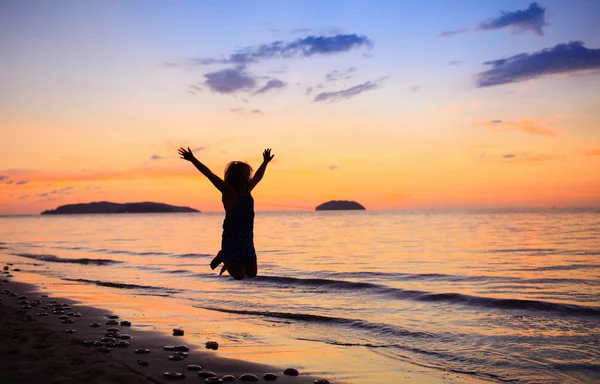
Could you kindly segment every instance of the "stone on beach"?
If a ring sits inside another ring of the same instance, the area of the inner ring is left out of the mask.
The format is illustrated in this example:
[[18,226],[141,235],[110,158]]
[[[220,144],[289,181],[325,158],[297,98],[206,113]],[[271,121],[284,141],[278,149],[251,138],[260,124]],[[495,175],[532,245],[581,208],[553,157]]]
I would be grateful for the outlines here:
[[294,376],[298,376],[299,374],[298,370],[290,367],[290,368],[285,369],[284,372],[285,375]]
[[97,328],[101,326],[99,323],[91,323],[90,326],[91,327]]
[[116,320],[110,320],[105,323],[107,325],[119,325],[119,322]]
[[122,326],[131,326],[131,322],[127,321],[121,321],[120,324]]
[[150,353],[150,350],[148,349],[135,349],[134,353],[139,354],[146,354]]
[[184,334],[184,330],[180,329],[173,329],[173,335],[176,336],[183,336]]
[[235,376],[231,375],[224,375],[223,377],[222,375],[222,380],[225,382],[235,381],[236,380]]
[[187,365],[187,370],[195,371],[199,371],[202,370],[203,367],[199,365],[193,364]]
[[77,331],[74,329],[66,329],[65,332],[68,333],[74,333]]
[[149,363],[146,361],[142,360],[138,360],[137,363],[142,366],[146,366],[145,367],[149,366]]
[[242,374],[239,378],[239,380],[244,381],[250,381],[255,382],[259,381],[259,379],[256,375],[248,373],[244,373],[246,374]]
[[314,384],[332,384],[326,379],[318,379],[314,381]]
[[174,351],[189,352],[189,347],[188,347],[184,345],[175,346],[173,345],[166,345],[168,346],[164,346],[163,349],[169,351]]
[[219,346],[217,342],[215,341],[207,341],[205,345],[207,349],[217,350]]
[[223,382],[222,378],[215,376],[213,377],[209,377],[205,379],[205,383],[211,384],[212,383],[223,383]]
[[205,378],[210,377],[217,376],[216,373],[215,373],[211,371],[202,371],[202,370],[197,373],[198,377],[202,377]]
[[266,373],[263,375],[263,379],[267,381],[272,381],[277,380],[277,375],[273,373]]
[[108,314],[110,315],[105,315],[106,318],[111,319],[118,319],[119,317],[119,316],[112,314]]
[[95,349],[97,350],[95,351],[97,351],[105,353],[109,353],[111,350],[111,348],[107,347],[99,347]]
[[185,378],[185,374],[180,372],[165,372],[164,375],[165,378],[170,379],[183,379]]
[[169,360],[174,361],[180,361],[184,359],[186,357],[179,355],[175,354],[177,355],[169,355],[168,358]]
[[119,328],[110,327],[112,328],[108,328],[107,327],[106,332],[113,332],[117,333],[121,331],[120,330]]
[[116,343],[117,348],[118,347],[127,347],[131,344],[129,342],[124,340],[121,340]]

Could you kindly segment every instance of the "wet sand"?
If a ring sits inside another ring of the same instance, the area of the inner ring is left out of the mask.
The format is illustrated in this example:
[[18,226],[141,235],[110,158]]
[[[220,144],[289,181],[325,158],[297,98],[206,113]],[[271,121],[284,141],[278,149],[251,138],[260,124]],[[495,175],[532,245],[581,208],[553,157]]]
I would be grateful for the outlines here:
[[[276,367],[220,357],[203,346],[186,344],[185,336],[166,336],[162,333],[136,330],[135,326],[107,325],[107,315],[118,315],[108,310],[84,306],[67,298],[45,297],[38,287],[25,283],[3,280],[0,291],[7,289],[19,295],[11,297],[7,294],[0,294],[0,383],[123,383],[204,382],[204,378],[199,378],[196,372],[186,369],[189,364],[201,365],[205,371],[212,371],[219,376],[234,375],[237,379],[241,374],[249,373],[258,376],[260,382],[267,382],[262,375],[271,372],[277,375],[276,383],[293,384],[312,383],[321,377],[312,377],[301,372],[299,376],[288,376],[283,374],[284,367]],[[129,347],[113,347],[106,354],[84,344],[85,340],[100,340],[110,327],[120,328],[120,334],[127,334],[131,336]],[[70,312],[81,313],[81,317],[68,316],[75,323],[65,324],[59,318],[60,314],[52,314],[52,310],[41,310],[42,305],[50,305],[55,304],[67,304]],[[187,357],[180,361],[168,360],[174,352],[162,349],[168,345],[186,345],[190,349]],[[181,372],[187,376],[182,379],[164,378],[164,372]],[[22,309],[24,300],[31,301],[40,300],[41,304],[28,309]],[[135,349],[150,349],[149,354],[135,354]],[[37,316],[37,312],[47,312],[48,316]],[[148,366],[139,365],[138,360],[146,361]],[[100,327],[91,327],[90,323],[100,323]],[[74,329],[75,333],[67,333],[66,329]],[[27,299],[19,299],[23,294]],[[119,322],[127,319],[118,318]]]

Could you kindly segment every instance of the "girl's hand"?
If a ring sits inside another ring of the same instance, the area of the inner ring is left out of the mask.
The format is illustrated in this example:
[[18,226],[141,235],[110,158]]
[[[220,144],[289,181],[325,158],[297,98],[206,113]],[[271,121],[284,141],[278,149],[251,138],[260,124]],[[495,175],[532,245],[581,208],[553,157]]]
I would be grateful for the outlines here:
[[181,147],[178,150],[178,152],[182,159],[184,159],[188,161],[192,161],[195,160],[195,157],[189,147],[188,146],[187,150]]
[[271,155],[271,150],[272,149],[268,148],[264,150],[263,155],[263,161],[266,163],[270,162],[273,159],[274,155]]

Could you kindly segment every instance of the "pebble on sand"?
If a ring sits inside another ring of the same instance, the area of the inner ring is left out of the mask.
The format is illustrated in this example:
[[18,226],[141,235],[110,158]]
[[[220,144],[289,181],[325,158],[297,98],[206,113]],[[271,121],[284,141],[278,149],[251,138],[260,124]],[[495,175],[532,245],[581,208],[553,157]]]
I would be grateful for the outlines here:
[[272,381],[277,380],[277,375],[273,373],[266,373],[263,375],[263,379],[267,381]]
[[118,315],[108,314],[110,315],[105,315],[106,318],[111,319],[118,319],[119,317]]
[[224,382],[229,382],[234,381],[236,380],[235,376],[231,375],[225,375],[221,377]]
[[205,379],[205,383],[209,384],[216,383],[223,383],[223,382],[222,378],[215,376],[213,377],[209,377]]
[[117,333],[121,331],[120,330],[119,328],[111,327],[112,328],[108,328],[107,327],[106,332],[113,332]]
[[207,341],[205,345],[207,349],[217,350],[219,346],[217,342],[215,341]]
[[163,347],[163,350],[172,351],[178,351],[185,352],[189,352],[189,347],[188,347],[184,345],[175,346],[171,345],[167,345]]
[[187,370],[195,371],[199,371],[202,370],[203,367],[199,365],[193,364],[187,365]]
[[120,324],[122,326],[131,326],[131,322],[127,321],[121,321]]
[[197,377],[201,377],[205,378],[210,377],[217,376],[216,373],[215,373],[211,371],[199,371],[197,375],[199,376]]
[[184,359],[186,357],[179,355],[169,355],[168,358],[169,360],[174,361],[180,361]]
[[139,354],[146,354],[150,353],[150,350],[148,349],[136,349],[134,352],[134,353]]
[[99,323],[91,323],[90,326],[91,327],[97,328],[101,326]]
[[184,330],[180,329],[173,329],[173,335],[176,336],[183,336],[184,334]]
[[95,351],[97,351],[105,353],[109,353],[111,350],[111,348],[107,347],[99,347],[95,349],[97,350]]
[[290,367],[290,368],[285,369],[284,372],[285,375],[294,376],[298,376],[299,374],[298,370]]
[[119,347],[127,347],[131,344],[129,342],[124,340],[121,340],[117,342],[116,346]]
[[318,379],[314,381],[314,384],[332,384],[326,379]]
[[183,379],[185,378],[185,374],[181,372],[165,372],[164,375],[165,378],[172,379]]
[[77,331],[74,329],[66,329],[65,332],[68,333],[74,333]]
[[119,322],[116,320],[109,320],[104,324],[109,325],[119,325]]
[[239,378],[239,380],[244,381],[250,381],[255,382],[259,381],[259,379],[256,375],[248,373],[244,373],[246,374],[242,374]]

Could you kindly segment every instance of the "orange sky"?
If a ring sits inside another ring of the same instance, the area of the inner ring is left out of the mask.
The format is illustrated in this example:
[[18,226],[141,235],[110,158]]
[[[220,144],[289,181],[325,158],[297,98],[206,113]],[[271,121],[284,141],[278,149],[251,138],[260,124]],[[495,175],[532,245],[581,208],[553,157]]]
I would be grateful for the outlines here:
[[[373,21],[368,14],[334,20],[297,15],[299,23],[318,34],[321,27],[338,23],[343,32],[364,34],[372,42],[370,47],[361,47],[334,55],[272,60],[244,65],[244,71],[282,79],[281,88],[261,94],[243,91],[226,93],[212,89],[201,67],[189,68],[176,64],[192,57],[224,57],[240,47],[298,38],[281,30],[295,13],[282,10],[264,16],[281,31],[246,16],[237,29],[223,27],[228,16],[210,17],[198,10],[198,20],[187,19],[179,10],[164,15],[126,7],[113,14],[115,3],[102,10],[93,5],[72,8],[59,2],[57,9],[48,8],[46,16],[15,5],[0,16],[12,32],[0,38],[0,47],[6,47],[0,79],[5,86],[0,101],[0,214],[33,214],[65,204],[105,200],[117,202],[150,201],[189,206],[204,211],[222,211],[219,193],[191,164],[177,158],[177,147],[188,146],[214,172],[221,175],[228,161],[243,160],[258,168],[263,148],[271,147],[275,156],[255,194],[257,210],[311,209],[329,199],[354,199],[370,209],[406,209],[600,206],[600,107],[597,95],[600,84],[597,68],[581,71],[576,69],[488,87],[476,86],[475,77],[487,68],[485,62],[528,52],[532,55],[566,41],[584,39],[591,55],[599,55],[600,36],[591,33],[595,21],[576,6],[554,3],[554,18],[543,35],[505,30],[466,33],[455,37],[438,37],[441,32],[454,26],[445,22],[419,24],[388,20]],[[495,14],[497,6],[482,5],[467,16],[456,12],[455,23],[474,23]],[[347,96],[360,84],[360,94],[318,103],[312,97],[320,90]],[[332,84],[325,75],[342,73],[347,77]],[[391,39],[390,30],[399,36],[414,34],[413,40]],[[131,26],[128,17],[140,11],[136,26]],[[189,84],[201,84],[196,91]],[[192,41],[190,35],[204,37]]]

